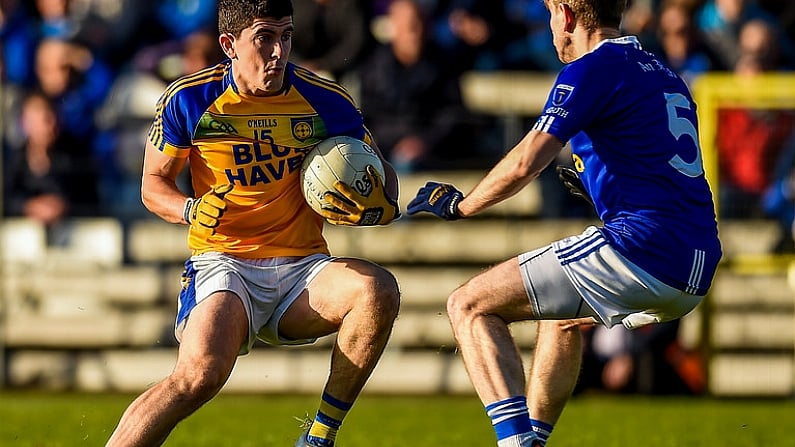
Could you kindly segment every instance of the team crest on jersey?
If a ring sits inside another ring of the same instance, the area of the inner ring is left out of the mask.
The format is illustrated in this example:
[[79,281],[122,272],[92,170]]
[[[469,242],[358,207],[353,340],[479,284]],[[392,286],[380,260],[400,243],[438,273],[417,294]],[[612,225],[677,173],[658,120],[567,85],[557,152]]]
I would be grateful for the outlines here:
[[555,106],[562,106],[569,98],[573,92],[574,88],[573,86],[565,84],[557,84],[554,88],[553,93],[552,104]]
[[314,129],[312,119],[291,118],[291,126],[293,137],[297,140],[302,142],[310,138],[314,135]]

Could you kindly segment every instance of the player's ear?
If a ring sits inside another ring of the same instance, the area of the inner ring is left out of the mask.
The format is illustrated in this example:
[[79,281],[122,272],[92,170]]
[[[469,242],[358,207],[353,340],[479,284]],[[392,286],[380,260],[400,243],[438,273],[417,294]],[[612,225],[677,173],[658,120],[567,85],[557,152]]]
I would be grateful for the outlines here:
[[237,55],[234,46],[235,38],[232,34],[228,33],[221,33],[219,36],[219,43],[223,52],[228,58],[232,59],[236,59]]
[[569,5],[565,3],[561,3],[560,6],[562,8],[565,20],[564,30],[569,33],[573,33],[576,26],[576,17],[572,9]]

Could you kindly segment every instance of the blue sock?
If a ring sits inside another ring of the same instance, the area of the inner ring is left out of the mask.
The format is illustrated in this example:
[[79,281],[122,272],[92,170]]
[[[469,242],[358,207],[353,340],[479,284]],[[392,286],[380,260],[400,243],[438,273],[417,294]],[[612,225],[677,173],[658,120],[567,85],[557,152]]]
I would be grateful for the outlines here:
[[518,434],[532,432],[533,430],[530,420],[525,396],[514,396],[488,405],[485,407],[487,414],[491,419],[498,441]]
[[529,419],[533,430],[536,434],[539,440],[545,445],[553,429],[553,426],[544,422],[534,419]]

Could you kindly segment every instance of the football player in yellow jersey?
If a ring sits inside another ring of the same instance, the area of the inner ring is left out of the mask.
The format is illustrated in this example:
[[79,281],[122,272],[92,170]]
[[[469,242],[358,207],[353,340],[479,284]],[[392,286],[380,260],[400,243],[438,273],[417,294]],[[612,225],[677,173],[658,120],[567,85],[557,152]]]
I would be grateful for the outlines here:
[[[175,370],[166,378],[143,393],[126,409],[107,446],[149,446],[162,444],[176,424],[216,395],[229,376],[238,356],[248,352],[257,338],[274,345],[309,344],[319,337],[337,332],[328,378],[315,418],[295,445],[333,446],[337,430],[375,367],[386,344],[399,308],[399,289],[392,273],[366,260],[331,257],[322,235],[323,219],[309,208],[300,192],[299,173],[303,157],[317,142],[332,136],[345,135],[364,140],[377,150],[352,99],[339,84],[326,80],[288,62],[293,30],[293,8],[290,0],[218,0],[219,42],[229,60],[173,82],[162,96],[145,146],[142,198],[148,209],[168,222],[190,225],[188,243],[193,256],[186,262],[175,332],[180,344]],[[364,198],[342,185],[339,190],[352,201],[342,212],[328,212],[327,220],[350,225],[384,225],[397,218],[397,177],[387,162],[384,180],[372,170],[373,194]],[[196,197],[189,197],[176,186],[177,175],[188,165]]]

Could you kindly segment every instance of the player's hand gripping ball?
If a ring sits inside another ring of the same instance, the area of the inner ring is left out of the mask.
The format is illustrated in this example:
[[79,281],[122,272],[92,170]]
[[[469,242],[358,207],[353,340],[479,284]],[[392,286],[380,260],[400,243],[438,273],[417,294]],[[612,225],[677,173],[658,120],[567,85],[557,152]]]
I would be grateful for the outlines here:
[[418,192],[415,198],[408,204],[407,211],[410,215],[420,212],[430,212],[443,219],[448,220],[456,220],[461,218],[458,208],[458,205],[464,197],[463,193],[450,184],[434,182],[427,182]]
[[233,188],[233,184],[222,184],[214,187],[198,199],[190,199],[186,202],[183,217],[191,226],[201,231],[205,231],[211,234],[215,234],[215,229],[219,224],[219,220],[223,215],[227,207],[225,197]]
[[384,192],[383,183],[380,176],[370,164],[366,169],[372,188],[371,194],[367,196],[360,195],[355,189],[340,181],[335,182],[334,187],[338,193],[330,192],[325,193],[325,198],[334,208],[323,208],[320,213],[328,222],[337,225],[355,225],[360,226],[383,225],[388,223],[399,217],[399,213],[397,203],[388,197]]
[[362,141],[351,137],[340,136],[330,138],[321,142],[308,154],[303,163],[301,171],[301,184],[304,197],[311,208],[326,219],[330,223],[336,225],[363,226],[384,225],[389,223],[400,216],[396,201],[388,196],[384,189],[385,171],[380,158],[371,147]]

